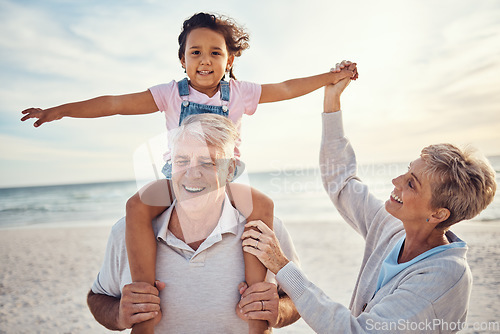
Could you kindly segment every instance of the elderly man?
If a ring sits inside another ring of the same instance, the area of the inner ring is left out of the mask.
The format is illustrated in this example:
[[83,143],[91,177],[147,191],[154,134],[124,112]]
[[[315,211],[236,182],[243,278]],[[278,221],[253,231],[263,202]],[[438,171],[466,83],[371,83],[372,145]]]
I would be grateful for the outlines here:
[[[292,302],[285,294],[277,292],[276,284],[270,283],[274,276],[268,271],[268,281],[253,285],[244,292],[244,296],[240,301],[240,294],[245,288],[239,283],[245,280],[243,254],[240,238],[244,230],[244,217],[232,206],[225,192],[226,183],[231,181],[235,172],[236,164],[233,154],[237,134],[232,122],[223,116],[203,114],[187,117],[181,127],[172,131],[170,135],[172,150],[172,186],[176,199],[173,205],[152,222],[157,239],[157,289],[145,283],[131,283],[131,279],[125,244],[125,218],[121,219],[113,228],[109,240],[103,265],[88,295],[88,305],[96,320],[108,329],[119,330],[132,327],[136,323],[156,318],[156,332],[187,333],[248,333],[247,319],[267,320],[271,326],[280,327],[293,323],[299,316]],[[275,232],[287,257],[293,261],[298,261],[290,236],[281,222],[275,218],[274,225]]]

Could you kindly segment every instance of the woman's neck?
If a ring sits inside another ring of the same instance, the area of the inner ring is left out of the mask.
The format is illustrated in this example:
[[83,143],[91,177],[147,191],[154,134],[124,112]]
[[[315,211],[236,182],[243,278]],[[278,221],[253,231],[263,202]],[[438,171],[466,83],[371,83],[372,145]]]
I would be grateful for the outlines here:
[[407,262],[422,254],[431,249],[437,247],[441,245],[450,244],[445,234],[445,230],[434,229],[426,233],[421,230],[413,232],[407,231],[405,240],[398,258],[398,263],[402,263]]

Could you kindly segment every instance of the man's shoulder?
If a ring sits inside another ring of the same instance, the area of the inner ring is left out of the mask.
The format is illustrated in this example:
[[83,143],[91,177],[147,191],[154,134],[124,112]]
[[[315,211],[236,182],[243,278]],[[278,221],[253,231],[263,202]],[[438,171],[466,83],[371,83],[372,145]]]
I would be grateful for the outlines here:
[[281,220],[278,217],[274,216],[273,223],[273,230],[277,238],[280,239],[284,236],[284,234],[288,235],[288,232],[285,226]]
[[116,244],[118,242],[125,241],[125,237],[126,223],[125,217],[123,217],[117,221],[112,227],[110,233],[108,242],[112,242]]

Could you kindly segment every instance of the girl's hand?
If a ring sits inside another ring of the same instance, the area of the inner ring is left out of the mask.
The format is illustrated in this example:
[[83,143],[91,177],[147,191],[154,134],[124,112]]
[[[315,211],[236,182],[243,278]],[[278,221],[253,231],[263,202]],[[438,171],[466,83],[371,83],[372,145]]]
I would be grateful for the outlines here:
[[[279,242],[274,233],[266,224],[259,220],[248,222],[245,226],[246,230],[241,237],[242,241],[243,251],[244,251],[257,257],[269,270],[275,274],[289,262],[281,249]],[[253,227],[257,229],[257,230],[251,228]]]
[[[331,68],[329,72],[335,73],[339,73],[343,70],[345,69],[352,72],[351,76],[350,77],[351,80],[355,80],[358,78],[358,74],[356,64],[349,61],[344,60],[340,63],[337,63],[336,66]],[[334,84],[343,79],[346,76],[339,78],[339,80],[335,82],[331,83]]]
[[337,63],[336,66],[331,68],[330,71],[334,73],[338,73],[339,72],[346,67],[347,67],[352,64],[352,62],[344,60],[340,63]]
[[23,111],[21,113],[26,115],[21,118],[21,121],[25,121],[31,118],[36,118],[38,119],[34,124],[35,127],[39,127],[41,125],[46,122],[49,122],[60,119],[63,117],[53,109],[55,108],[44,109],[46,110],[39,108],[30,108]]

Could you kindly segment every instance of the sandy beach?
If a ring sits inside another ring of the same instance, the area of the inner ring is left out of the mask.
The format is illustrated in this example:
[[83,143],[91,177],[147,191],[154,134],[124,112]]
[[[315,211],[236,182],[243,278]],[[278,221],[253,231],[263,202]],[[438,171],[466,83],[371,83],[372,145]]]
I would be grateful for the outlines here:
[[[110,226],[95,227],[55,227],[10,229],[0,230],[0,333],[110,333],[96,322],[86,307],[86,295],[101,265]],[[287,224],[302,262],[302,267],[312,281],[325,290],[330,297],[348,306],[362,254],[363,240],[344,223],[340,222],[311,223],[306,230],[298,223]],[[469,327],[462,333],[497,332],[500,319],[500,269],[497,262],[500,257],[500,247],[497,241],[500,237],[500,222],[461,222],[453,230],[469,244],[468,257],[474,280],[468,320]],[[274,331],[277,333],[313,333],[301,319],[295,324],[284,329]],[[473,328],[475,324],[485,327],[489,321],[496,331]]]

